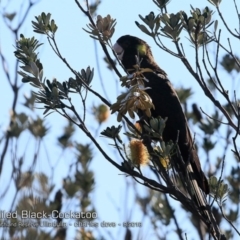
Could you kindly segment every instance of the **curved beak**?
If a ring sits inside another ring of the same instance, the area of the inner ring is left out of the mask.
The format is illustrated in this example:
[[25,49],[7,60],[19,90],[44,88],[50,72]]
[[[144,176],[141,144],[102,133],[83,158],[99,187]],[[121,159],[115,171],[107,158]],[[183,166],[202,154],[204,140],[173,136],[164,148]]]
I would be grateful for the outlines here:
[[113,49],[116,53],[118,57],[119,60],[123,60],[122,59],[124,53],[124,49],[116,42],[113,47]]

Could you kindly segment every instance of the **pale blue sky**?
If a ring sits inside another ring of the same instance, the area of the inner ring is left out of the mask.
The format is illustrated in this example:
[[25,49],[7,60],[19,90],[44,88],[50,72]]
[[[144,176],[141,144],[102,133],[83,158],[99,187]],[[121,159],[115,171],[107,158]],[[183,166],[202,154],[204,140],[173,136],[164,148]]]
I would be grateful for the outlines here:
[[[45,36],[39,35],[35,35],[32,30],[31,23],[35,16],[41,14],[41,12],[50,13],[58,26],[58,30],[56,34],[56,38],[59,48],[63,55],[68,61],[74,69],[79,70],[88,66],[94,67],[95,71],[95,76],[91,86],[102,94],[102,91],[97,70],[93,40],[89,38],[88,34],[82,30],[88,24],[88,20],[78,8],[74,0],[43,0],[32,9],[21,30],[25,37],[30,37],[34,35],[45,44],[39,48],[39,55],[44,67],[44,76],[50,79],[54,77],[61,81],[67,80],[72,74],[58,58],[53,52],[48,44]],[[135,35],[147,41],[152,48],[152,51],[157,62],[168,74],[170,79],[175,87],[183,86],[186,87],[192,87],[195,93],[193,100],[211,114],[212,106],[208,100],[202,101],[204,96],[201,89],[196,82],[185,69],[180,61],[156,47],[152,39],[140,31],[135,24],[135,20],[141,22],[138,15],[146,16],[150,11],[159,12],[152,1],[122,0],[115,1],[111,0],[103,0],[98,10],[98,14],[105,16],[109,14],[117,20],[116,30],[112,40],[113,44],[120,36],[127,34]],[[102,220],[117,222],[123,219],[124,214],[121,210],[120,218],[113,201],[108,199],[110,195],[118,207],[122,207],[122,203],[125,199],[122,193],[125,193],[125,177],[121,175],[117,170],[101,157],[95,149],[96,156],[93,161],[92,168],[95,172],[96,178],[96,190],[94,194],[94,198],[98,214]],[[111,102],[114,102],[117,96],[116,89],[116,77],[108,70],[106,70],[106,65],[102,60],[104,55],[99,44],[98,46],[98,54],[102,77],[106,85],[106,89]],[[4,76],[1,84],[4,90],[0,95],[0,102],[3,103],[1,107],[2,112],[0,122],[3,130],[7,125],[12,98],[12,94]],[[8,58],[10,73],[13,69],[13,61],[14,41],[0,19],[0,40],[3,53],[8,56],[12,55],[12,58]],[[175,13],[180,10],[183,10],[189,14],[190,4],[201,9],[207,5],[214,10],[213,6],[206,1],[196,1],[186,0],[184,1],[172,0],[168,7],[169,13]],[[51,136],[45,139],[46,144],[56,145],[55,136],[59,136],[59,131],[66,122],[62,117],[56,114],[51,114],[46,120],[51,127]],[[220,8],[222,9],[225,17],[231,27],[233,26],[237,27],[237,20],[234,10],[234,6],[232,1],[223,1]],[[57,167],[61,174],[55,177],[56,184],[60,187],[62,178],[66,176],[66,167],[68,163],[67,153]],[[181,41],[184,43],[185,51],[186,55],[194,62],[194,49],[190,47],[190,43],[183,37]],[[38,171],[45,170],[45,156],[43,152],[37,168]],[[101,130],[115,123],[116,116],[112,115],[107,123],[103,124]],[[30,85],[25,84],[20,93],[20,100],[25,92],[27,95],[31,89]],[[89,94],[88,102],[89,106],[99,103],[98,99]],[[88,141],[82,132],[78,132],[76,139],[84,143]],[[183,230],[187,230],[188,239],[195,239],[195,233],[188,230],[187,227]],[[104,138],[98,139],[107,150],[109,141]],[[123,233],[119,228],[112,229],[114,237],[120,232],[121,237]],[[76,106],[81,113],[80,99],[74,98]],[[18,0],[12,1],[10,9],[17,8]],[[51,157],[60,155],[60,151],[53,147],[54,151]],[[134,201],[130,193],[129,200],[129,209]],[[26,111],[19,103],[17,111]],[[135,214],[133,221],[140,221],[137,214]],[[113,150],[108,150],[109,154],[114,158],[114,154]],[[0,6],[3,6],[7,0],[1,0]],[[170,41],[166,41],[169,47],[174,46]],[[0,77],[2,78],[2,68],[0,68]],[[184,216],[179,221],[185,221]],[[91,118],[89,118],[89,125],[91,125]],[[222,35],[226,39],[228,35]],[[79,2],[84,5],[84,1]],[[37,112],[41,115],[41,111]]]

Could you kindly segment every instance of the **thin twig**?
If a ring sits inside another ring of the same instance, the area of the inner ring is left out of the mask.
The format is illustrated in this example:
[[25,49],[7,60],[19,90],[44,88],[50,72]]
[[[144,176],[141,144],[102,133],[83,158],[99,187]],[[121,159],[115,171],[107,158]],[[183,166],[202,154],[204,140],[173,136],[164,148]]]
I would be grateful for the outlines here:
[[174,211],[170,204],[169,200],[168,199],[167,195],[164,195],[167,206],[170,212],[172,217],[177,230],[176,229],[179,239],[184,240],[184,238],[182,236],[183,231],[182,230],[180,227],[178,222]]
[[233,224],[226,216],[224,212],[223,207],[220,205],[219,205],[222,215],[226,221],[230,224],[240,237],[240,232],[239,231]]
[[[38,1],[34,3],[29,0],[29,4],[23,17],[19,22],[16,28],[14,29],[10,26],[9,26],[4,18],[6,24],[13,33],[14,35],[14,39],[15,41],[18,37],[18,33],[26,18],[30,10],[35,4],[39,2],[40,1]],[[15,74],[14,82],[12,84],[9,76],[8,81],[13,91],[14,95],[12,105],[12,111],[15,112],[17,102],[18,98],[19,90],[21,87],[22,86],[18,86],[18,74]],[[6,155],[9,143],[10,137],[9,133],[7,132],[6,134],[4,148],[3,146],[2,154],[0,160],[0,177],[2,172],[5,155]],[[17,73],[18,65],[19,67],[19,63],[20,62],[16,61],[15,66],[15,73]],[[11,121],[11,120],[10,120],[9,125],[10,127]],[[1,53],[1,57],[2,59],[2,55]]]
[[[120,73],[116,67],[113,60],[110,56],[107,49],[105,44],[103,42],[99,41],[100,44],[109,62],[113,68],[115,72],[118,76],[120,78],[121,78],[121,74]],[[75,0],[75,2],[82,12],[86,15],[93,26],[96,27],[95,22],[94,22],[90,13],[89,10],[84,10],[81,5],[78,1],[79,0]]]
[[240,16],[236,2],[236,0],[233,0],[234,2],[236,12],[238,17],[239,25],[239,29],[237,33],[240,34]]
[[207,86],[205,88],[201,81],[197,73],[195,73],[188,61],[182,54],[178,44],[176,42],[176,47],[179,53],[182,56],[181,59],[184,64],[192,75],[197,81],[200,85],[205,94],[213,103],[223,114],[228,121],[228,123],[235,131],[237,128],[237,126],[236,126],[228,113],[221,104],[218,100],[216,100]]
[[204,114],[209,118],[221,124],[228,125],[228,123],[225,123],[219,120],[214,118],[209,115],[200,107],[200,109],[202,112]]
[[100,68],[99,59],[98,55],[97,42],[94,40],[93,39],[95,51],[95,56],[97,68],[100,81],[101,86],[103,90],[103,92],[105,96],[105,97],[108,101],[109,99],[105,86],[105,84],[103,82],[103,80]]
[[240,39],[240,36],[235,34],[235,32],[234,34],[228,26],[219,8],[219,6],[215,7],[217,8],[217,11],[224,25],[230,34],[234,37]]
[[[234,146],[235,151],[232,150],[237,157],[240,163],[240,156],[239,151],[237,147],[236,141],[240,131],[240,107],[238,103],[237,108],[238,115],[237,120],[238,118],[238,123],[236,133],[234,137],[232,138]],[[235,98],[236,100],[236,93],[234,90]]]

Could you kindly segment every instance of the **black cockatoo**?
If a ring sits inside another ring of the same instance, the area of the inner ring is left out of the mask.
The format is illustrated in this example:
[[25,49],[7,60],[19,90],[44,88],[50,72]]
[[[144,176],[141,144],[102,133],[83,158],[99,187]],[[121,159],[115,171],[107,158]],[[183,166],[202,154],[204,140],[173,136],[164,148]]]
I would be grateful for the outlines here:
[[[187,121],[177,94],[169,80],[166,73],[160,68],[154,60],[150,47],[146,42],[136,37],[128,35],[126,35],[119,38],[113,47],[114,50],[118,56],[126,70],[133,69],[133,66],[136,65],[136,56],[138,56],[140,61],[140,67],[144,69],[148,68],[154,71],[152,72],[144,72],[143,75],[148,81],[145,82],[146,91],[151,98],[155,108],[151,110],[151,116],[155,118],[160,116],[167,119],[165,128],[163,132],[163,140],[167,142],[171,141],[176,142],[178,136],[178,144],[181,155],[185,163],[189,162],[192,168],[192,172],[190,177],[196,180],[198,186],[207,194],[209,193],[209,187],[208,182],[201,168],[201,165],[196,150],[195,151],[193,140],[191,136]],[[139,112],[140,118],[143,114]],[[179,167],[178,171],[181,171],[181,167]],[[173,161],[177,160],[176,156]],[[187,171],[183,170],[183,174]]]

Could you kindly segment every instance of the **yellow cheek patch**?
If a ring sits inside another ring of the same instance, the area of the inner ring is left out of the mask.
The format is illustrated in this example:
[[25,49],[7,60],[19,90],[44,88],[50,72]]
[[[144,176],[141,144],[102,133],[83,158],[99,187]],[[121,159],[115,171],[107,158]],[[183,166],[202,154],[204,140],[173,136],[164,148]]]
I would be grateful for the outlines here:
[[146,45],[142,44],[138,45],[137,46],[137,51],[138,51],[140,55],[146,55],[147,51],[147,49]]

